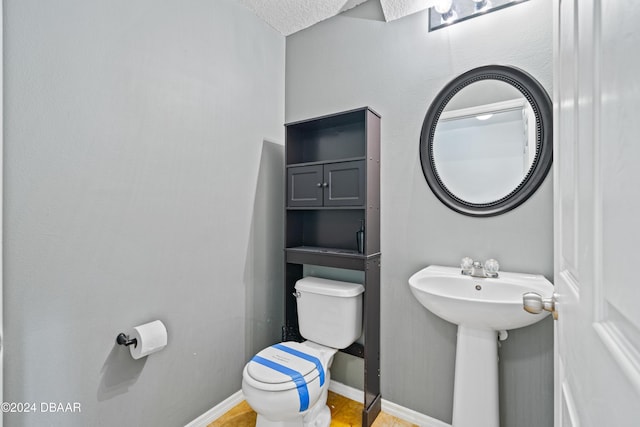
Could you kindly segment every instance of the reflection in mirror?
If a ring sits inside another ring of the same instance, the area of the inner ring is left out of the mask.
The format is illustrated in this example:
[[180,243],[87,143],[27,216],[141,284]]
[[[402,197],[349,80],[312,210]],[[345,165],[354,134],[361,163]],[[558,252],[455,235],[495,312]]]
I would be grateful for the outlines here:
[[536,154],[536,135],[535,116],[530,105],[518,90],[504,82],[491,80],[485,80],[473,83],[463,89],[452,98],[443,111],[437,124],[433,140],[433,155],[437,172],[444,186],[459,198],[471,203],[487,203],[501,199],[513,191],[528,174]]

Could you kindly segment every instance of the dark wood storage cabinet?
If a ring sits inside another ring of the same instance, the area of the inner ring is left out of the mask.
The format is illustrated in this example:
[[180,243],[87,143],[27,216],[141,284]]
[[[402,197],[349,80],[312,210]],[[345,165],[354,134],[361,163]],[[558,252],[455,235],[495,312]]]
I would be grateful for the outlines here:
[[360,160],[309,165],[303,166],[292,166],[287,169],[288,189],[288,207],[321,207],[350,206],[364,208],[365,200],[365,160]]
[[[303,264],[364,271],[365,292],[363,302],[364,345],[357,343],[342,351],[364,358],[364,397],[363,426],[370,426],[380,411],[381,402],[380,389],[380,130],[380,116],[368,107],[286,124],[286,166],[287,187],[285,233],[285,323],[283,330],[283,340],[302,340],[298,330],[296,301],[293,295],[296,281],[303,277]],[[365,231],[363,251],[359,253],[356,234],[363,222]]]

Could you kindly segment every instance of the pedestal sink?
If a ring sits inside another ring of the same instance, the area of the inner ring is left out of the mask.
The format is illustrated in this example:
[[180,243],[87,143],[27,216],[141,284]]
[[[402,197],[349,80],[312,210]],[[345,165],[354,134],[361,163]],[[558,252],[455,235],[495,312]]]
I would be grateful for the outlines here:
[[553,285],[541,275],[501,272],[498,278],[481,278],[462,275],[459,268],[432,265],[417,272],[408,281],[413,294],[423,306],[441,318],[458,325],[452,427],[499,427],[498,386],[498,365],[497,342],[498,332],[527,326],[541,320],[544,316],[534,316],[524,311],[522,295],[528,292],[535,292],[548,298],[553,295]]

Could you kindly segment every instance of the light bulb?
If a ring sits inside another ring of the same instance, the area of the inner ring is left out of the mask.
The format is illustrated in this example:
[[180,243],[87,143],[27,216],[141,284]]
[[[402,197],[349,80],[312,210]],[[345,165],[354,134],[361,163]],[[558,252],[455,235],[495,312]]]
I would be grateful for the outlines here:
[[453,4],[453,0],[439,0],[435,3],[434,7],[435,11],[443,15],[447,14],[452,8]]
[[486,0],[473,0],[476,12],[482,12],[488,9],[491,5],[490,1]]

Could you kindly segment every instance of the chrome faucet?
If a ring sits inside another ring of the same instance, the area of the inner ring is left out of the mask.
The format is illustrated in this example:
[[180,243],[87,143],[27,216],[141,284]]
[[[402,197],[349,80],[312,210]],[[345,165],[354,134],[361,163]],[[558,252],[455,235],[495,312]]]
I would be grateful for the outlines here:
[[468,275],[473,277],[488,278],[498,278],[499,264],[495,259],[490,259],[485,261],[484,265],[478,261],[474,261],[468,257],[464,257],[461,262],[461,274]]
[[484,277],[486,276],[483,265],[478,261],[474,261],[472,265],[471,276],[476,277]]

